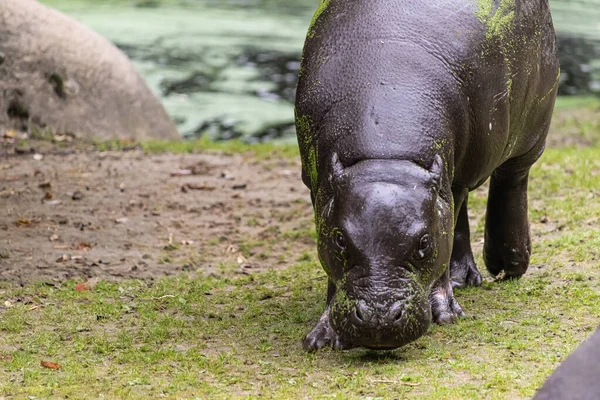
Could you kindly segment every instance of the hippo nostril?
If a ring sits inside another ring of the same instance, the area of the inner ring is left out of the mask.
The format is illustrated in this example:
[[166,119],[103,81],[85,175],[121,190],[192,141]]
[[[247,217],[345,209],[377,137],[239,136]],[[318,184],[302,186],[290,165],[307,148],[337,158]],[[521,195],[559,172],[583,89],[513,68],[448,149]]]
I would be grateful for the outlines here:
[[388,314],[389,318],[392,322],[397,322],[402,318],[403,314],[403,308],[401,303],[399,302],[395,302],[391,307]]
[[359,301],[355,309],[355,315],[357,320],[362,323],[364,322],[368,322],[370,318],[370,315],[365,301],[361,300],[362,301]]
[[356,318],[361,322],[364,322],[364,317],[361,312],[359,308],[357,307],[355,311]]

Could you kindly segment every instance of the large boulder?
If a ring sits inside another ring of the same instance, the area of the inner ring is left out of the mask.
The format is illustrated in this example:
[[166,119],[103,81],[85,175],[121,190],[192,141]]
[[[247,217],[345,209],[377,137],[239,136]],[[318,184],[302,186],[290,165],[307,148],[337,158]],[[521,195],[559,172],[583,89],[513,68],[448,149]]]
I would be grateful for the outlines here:
[[115,138],[140,140],[152,138],[171,139],[180,138],[176,128],[157,98],[148,88],[125,54],[104,38],[76,21],[33,0],[0,0],[0,133],[7,129],[28,130],[35,126],[58,133],[68,133],[80,137],[106,140]]

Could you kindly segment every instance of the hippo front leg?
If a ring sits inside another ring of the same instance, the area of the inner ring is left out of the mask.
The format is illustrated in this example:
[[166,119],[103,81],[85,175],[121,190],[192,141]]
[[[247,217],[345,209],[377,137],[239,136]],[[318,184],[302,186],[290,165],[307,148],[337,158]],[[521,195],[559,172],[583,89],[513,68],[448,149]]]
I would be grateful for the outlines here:
[[477,268],[472,251],[470,240],[470,231],[469,226],[467,205],[468,199],[468,193],[466,193],[462,202],[455,227],[452,254],[450,264],[450,269],[451,283],[453,288],[462,288],[466,286],[477,286],[481,285],[482,279],[481,275]]
[[435,283],[429,296],[429,300],[431,307],[432,317],[434,322],[440,325],[454,323],[460,317],[465,315],[461,307],[453,295],[453,290],[450,281],[450,271],[448,267],[441,277]]
[[335,332],[330,322],[329,315],[331,301],[334,298],[336,289],[334,284],[330,281],[328,283],[327,304],[326,309],[319,319],[317,323],[313,328],[306,336],[303,341],[303,348],[307,351],[316,351],[325,347],[330,347],[336,350],[342,350],[349,349],[353,347],[350,343],[344,342],[340,338]]
[[531,243],[529,229],[527,201],[527,188],[529,172],[529,167],[525,170],[512,168],[507,165],[503,165],[494,171],[491,180],[490,185],[485,228],[485,240],[483,256],[488,270],[493,276],[497,276],[503,271],[506,278],[517,278],[522,276],[528,268],[531,250]]

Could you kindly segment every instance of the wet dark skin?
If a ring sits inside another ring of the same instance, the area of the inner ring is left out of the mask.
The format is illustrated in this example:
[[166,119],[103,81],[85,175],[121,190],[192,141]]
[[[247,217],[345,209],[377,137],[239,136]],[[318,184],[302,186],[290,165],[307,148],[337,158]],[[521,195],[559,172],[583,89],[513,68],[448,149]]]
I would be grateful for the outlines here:
[[555,99],[559,73],[554,33],[547,1],[486,0],[455,0],[443,1],[325,0],[315,15],[305,44],[296,102],[296,123],[301,154],[303,181],[311,191],[317,229],[319,258],[329,278],[326,310],[304,341],[304,348],[311,351],[328,346],[339,349],[361,346],[376,349],[401,347],[423,335],[432,321],[439,324],[451,323],[464,314],[453,294],[453,288],[481,284],[481,276],[475,264],[470,244],[467,195],[491,177],[486,220],[484,258],[489,273],[517,279],[527,271],[531,249],[527,211],[527,181],[530,167],[542,154]]

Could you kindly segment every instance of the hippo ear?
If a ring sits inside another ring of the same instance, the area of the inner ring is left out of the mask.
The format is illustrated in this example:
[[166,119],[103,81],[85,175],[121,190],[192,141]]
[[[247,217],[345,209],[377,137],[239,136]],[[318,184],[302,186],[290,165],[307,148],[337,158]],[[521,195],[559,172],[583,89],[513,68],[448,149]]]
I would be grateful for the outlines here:
[[443,161],[440,155],[436,154],[433,162],[429,170],[431,176],[434,184],[434,187],[438,189],[440,188],[442,174],[443,172]]

